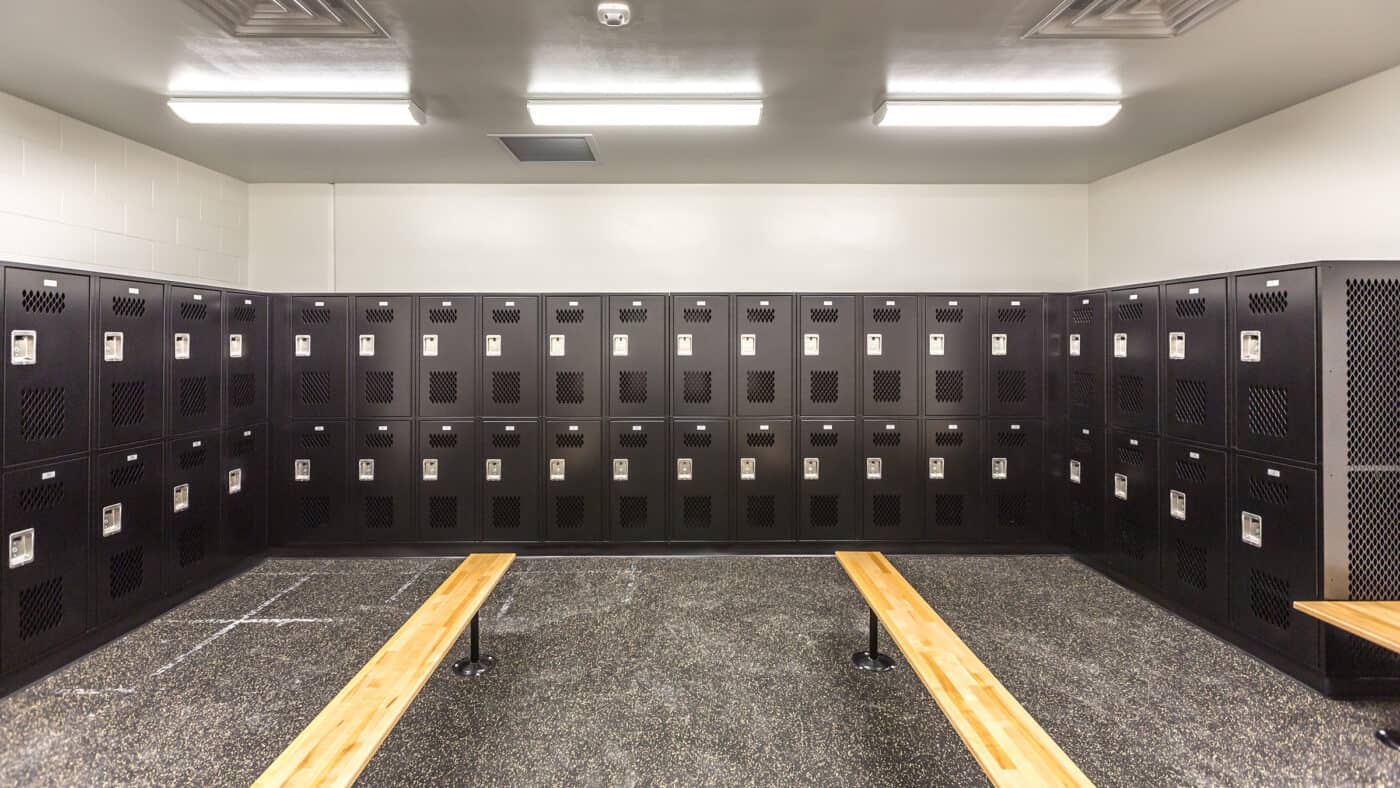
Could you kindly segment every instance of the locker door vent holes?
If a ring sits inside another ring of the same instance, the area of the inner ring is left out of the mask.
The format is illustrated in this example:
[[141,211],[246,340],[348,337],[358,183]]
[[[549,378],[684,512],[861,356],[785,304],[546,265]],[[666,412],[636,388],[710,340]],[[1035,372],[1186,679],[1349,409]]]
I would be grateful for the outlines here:
[[682,504],[682,521],[685,528],[689,530],[698,530],[711,528],[712,522],[712,499],[708,496],[684,496]]
[[811,403],[832,404],[839,402],[839,371],[831,370],[812,370],[809,378],[810,384],[809,393]]
[[960,370],[937,370],[935,374],[935,400],[940,403],[957,403],[964,400],[964,372]]
[[396,311],[392,308],[382,307],[364,309],[364,316],[367,323],[374,324],[391,324],[394,320]]
[[702,404],[711,402],[712,392],[712,373],[708,371],[684,371],[683,376],[683,401],[688,404]]
[[109,556],[109,582],[108,593],[109,599],[118,600],[141,589],[144,584],[144,548],[140,545],[136,545]]
[[936,494],[934,500],[934,526],[941,528],[955,528],[964,526],[965,496],[958,494]]
[[109,483],[112,488],[119,489],[138,483],[144,478],[145,465],[143,461],[138,460],[113,468],[109,473]]
[[1348,474],[1348,557],[1350,598],[1357,600],[1386,600],[1400,598],[1400,552],[1395,549],[1400,540],[1400,471],[1353,471]]
[[1178,580],[1188,586],[1202,592],[1208,590],[1207,549],[1177,537],[1175,541],[1176,564],[1175,573]]
[[393,447],[395,442],[395,434],[388,432],[377,432],[367,432],[363,436],[364,446],[369,449],[389,449]]
[[823,529],[836,528],[839,524],[839,515],[840,509],[839,496],[833,495],[812,495],[809,500],[809,520],[812,528]]
[[512,372],[492,371],[491,395],[493,404],[520,404],[522,394],[521,381],[522,376],[520,372]]
[[395,500],[393,496],[387,495],[370,495],[363,498],[364,512],[364,520],[366,528],[372,530],[385,530],[394,528],[395,518]]
[[428,444],[430,448],[437,449],[444,449],[457,448],[459,441],[459,436],[455,433],[443,433],[439,432],[428,435]]
[[329,434],[322,432],[303,433],[300,437],[301,446],[308,449],[325,448],[329,448],[331,441]]
[[749,403],[770,403],[775,402],[776,372],[771,370],[751,370],[746,372],[746,398]]
[[331,396],[330,373],[315,371],[305,371],[300,374],[299,397],[301,405],[313,406],[329,404]]
[[39,314],[60,314],[66,309],[66,293],[50,290],[36,290],[24,289],[22,293],[21,305],[24,312]]
[[1029,439],[1028,434],[1022,431],[998,431],[996,441],[998,448],[1025,448],[1029,443]]
[[436,307],[428,309],[429,322],[433,324],[455,324],[458,320],[458,310],[454,307]]
[[515,449],[521,446],[522,440],[519,433],[511,432],[505,433],[493,433],[491,437],[491,444],[493,448],[502,448]]
[[256,446],[256,442],[254,438],[250,436],[240,436],[230,444],[230,456],[234,458],[240,458],[250,455],[254,450]]
[[810,309],[809,313],[810,321],[815,324],[831,324],[839,322],[839,309],[836,307],[815,307]]
[[1254,500],[1280,507],[1288,507],[1291,495],[1289,486],[1285,483],[1271,479],[1267,479],[1251,476],[1247,481],[1248,496]]
[[747,496],[745,505],[746,523],[747,527],[765,530],[772,529],[776,523],[776,498],[771,495],[758,495],[754,496]]
[[1287,312],[1289,301],[1289,295],[1287,290],[1271,290],[1266,292],[1248,293],[1248,306],[1251,313],[1256,314],[1281,314]]
[[646,433],[636,432],[619,433],[618,440],[620,448],[639,449],[646,448],[649,442],[649,437]]
[[208,409],[208,396],[209,382],[207,376],[180,378],[178,399],[179,403],[179,412],[182,417],[193,417],[205,414]]
[[577,432],[571,432],[567,433],[557,433],[554,435],[556,448],[565,449],[583,449],[585,444],[584,434]]
[[20,640],[28,640],[60,626],[65,616],[63,601],[63,577],[54,577],[30,586],[20,591],[18,595],[19,620],[18,625],[18,635]]
[[1143,451],[1140,447],[1126,446],[1118,446],[1115,453],[1118,465],[1140,468],[1144,467],[1146,459]]
[[1208,398],[1206,381],[1187,379],[1176,379],[1173,400],[1173,413],[1175,421],[1180,424],[1205,425],[1207,418],[1207,406]]
[[1292,601],[1291,585],[1288,581],[1257,569],[1251,569],[1249,584],[1249,605],[1251,613],[1258,619],[1282,631],[1287,631],[1291,625],[1291,611]]
[[1175,302],[1175,313],[1178,318],[1185,319],[1197,319],[1205,317],[1207,313],[1207,302],[1205,298],[1201,297],[1178,299]]
[[242,304],[234,307],[230,313],[230,321],[238,323],[253,323],[257,318],[257,310],[256,306],[248,304]]
[[1115,388],[1115,402],[1120,413],[1136,415],[1143,414],[1145,407],[1145,382],[1141,376],[1131,375],[1121,375],[1117,377]]
[[254,373],[240,372],[234,372],[229,375],[229,403],[231,407],[239,409],[250,407],[256,403],[256,396],[257,390],[256,377]]
[[521,310],[518,308],[497,308],[491,310],[491,319],[493,323],[502,325],[509,324],[518,324],[521,320]]
[[364,397],[366,403],[375,404],[393,404],[395,397],[395,390],[394,371],[364,371]]
[[331,507],[331,502],[329,496],[306,496],[298,499],[298,520],[300,527],[304,530],[320,530],[329,526]]
[[839,437],[838,433],[831,431],[823,431],[819,432],[814,432],[809,434],[809,445],[814,448],[830,448],[838,446]]
[[648,399],[648,387],[647,372],[643,370],[619,370],[618,375],[618,399],[621,404],[645,404]]
[[[935,445],[940,448],[954,448],[963,446],[965,442],[965,433],[950,431],[938,431],[935,435]],[[1021,433],[1013,433],[1023,438],[1026,437]]]
[[902,496],[897,494],[877,494],[872,496],[871,517],[871,525],[877,528],[897,528],[903,523],[902,512]]
[[179,316],[182,321],[202,321],[206,319],[208,315],[208,305],[203,302],[181,302],[179,306]]
[[1174,465],[1174,475],[1177,481],[1198,485],[1206,482],[1206,468],[1204,464],[1187,460],[1175,460]]
[[455,404],[458,400],[459,391],[458,386],[459,379],[457,371],[429,371],[429,402],[436,405]]
[[450,530],[458,527],[459,517],[459,499],[455,496],[430,496],[428,503],[429,514],[428,523],[430,530]]
[[1286,387],[1250,386],[1247,393],[1247,419],[1248,429],[1252,434],[1271,437],[1283,438],[1288,436],[1290,420],[1289,407],[1289,392]]
[[110,414],[112,425],[118,427],[127,427],[140,424],[145,421],[146,411],[145,384],[141,381],[114,382],[111,386]]
[[624,530],[630,530],[647,527],[649,520],[649,499],[645,496],[619,496],[618,501],[618,523],[620,528]]
[[326,307],[310,307],[301,309],[301,323],[305,325],[317,325],[330,324],[332,317],[331,310]]
[[1127,322],[1143,320],[1145,313],[1145,307],[1142,301],[1135,301],[1117,305],[1116,313],[1118,320]]
[[873,446],[882,448],[891,447],[899,447],[902,441],[902,434],[897,431],[878,431],[873,433],[871,441]]
[[1400,308],[1400,280],[1350,280],[1346,281],[1346,377],[1348,462],[1352,465],[1400,465],[1400,430],[1394,429],[1394,415],[1400,402],[1400,322],[1396,315]]
[[111,315],[115,317],[132,319],[144,316],[146,309],[146,298],[114,296],[111,300]]
[[200,525],[187,525],[181,529],[177,537],[177,557],[178,565],[183,568],[197,564],[204,560],[206,553],[205,526]]
[[935,308],[934,315],[935,322],[941,324],[957,324],[963,322],[964,316],[964,310],[961,308],[944,308]]
[[899,403],[902,398],[902,387],[901,370],[874,370],[872,377],[872,398],[875,403]]
[[1023,307],[1017,307],[1013,308],[999,308],[997,312],[997,322],[1004,325],[1024,323],[1027,319],[1028,315],[1027,309]]
[[682,438],[682,443],[685,448],[708,448],[712,445],[713,439],[713,434],[706,432],[684,432]]
[[574,405],[583,404],[585,400],[585,374],[581,371],[558,371],[556,375],[555,398],[556,404],[567,405]]
[[620,323],[627,324],[642,324],[647,322],[648,314],[648,309],[645,307],[625,307],[618,309],[618,319]]
[[902,318],[902,312],[900,308],[896,307],[880,307],[872,310],[872,321],[879,324],[895,324],[900,322]]
[[774,322],[776,313],[773,307],[748,308],[746,311],[747,321],[750,323],[769,324]]
[[583,322],[585,318],[585,311],[581,308],[563,308],[555,310],[555,321],[559,324],[578,324]]
[[39,513],[52,510],[62,503],[66,493],[65,484],[59,480],[43,482],[19,490],[17,494],[17,503],[20,511],[28,513]]
[[32,442],[56,439],[64,433],[66,428],[66,387],[47,387],[23,388],[20,395],[20,435],[24,440]]
[[997,374],[997,397],[999,403],[1014,404],[1024,403],[1027,399],[1028,394],[1027,373],[1023,370],[999,370]]
[[682,314],[684,322],[690,324],[705,324],[711,322],[713,313],[712,309],[708,308],[684,308]]
[[1082,305],[1074,308],[1071,312],[1071,323],[1078,325],[1090,324],[1093,320],[1095,315],[1095,310],[1092,305]]
[[178,465],[181,470],[192,470],[203,466],[207,459],[207,449],[202,447],[194,447],[181,451],[178,458]]
[[995,502],[997,515],[997,523],[999,527],[1011,529],[1019,529],[1029,525],[1029,497],[1026,493],[1021,492],[1017,493],[997,493]]
[[776,435],[770,432],[760,432],[756,433],[746,433],[746,445],[751,448],[770,448],[776,445]]
[[519,496],[493,496],[491,500],[491,527],[498,530],[516,530],[520,528],[522,523],[522,502]]
[[1095,377],[1093,373],[1080,370],[1072,370],[1070,381],[1070,398],[1073,405],[1080,407],[1086,407],[1091,404],[1095,387]]

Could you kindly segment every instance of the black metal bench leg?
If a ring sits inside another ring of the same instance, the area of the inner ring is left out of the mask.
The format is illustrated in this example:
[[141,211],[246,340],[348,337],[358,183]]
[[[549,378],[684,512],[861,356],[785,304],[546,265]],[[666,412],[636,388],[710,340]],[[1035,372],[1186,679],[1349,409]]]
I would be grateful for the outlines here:
[[453,671],[461,676],[473,677],[483,675],[494,669],[496,665],[496,659],[492,656],[480,654],[480,635],[479,614],[473,616],[470,625],[470,652],[469,657],[457,661],[453,666]]
[[891,670],[894,666],[894,661],[890,656],[879,652],[878,644],[879,620],[872,608],[870,612],[869,629],[869,650],[853,654],[852,660],[856,668],[869,671],[880,672]]
[[1384,728],[1377,731],[1375,735],[1380,742],[1389,747],[1396,750],[1400,750],[1400,728]]

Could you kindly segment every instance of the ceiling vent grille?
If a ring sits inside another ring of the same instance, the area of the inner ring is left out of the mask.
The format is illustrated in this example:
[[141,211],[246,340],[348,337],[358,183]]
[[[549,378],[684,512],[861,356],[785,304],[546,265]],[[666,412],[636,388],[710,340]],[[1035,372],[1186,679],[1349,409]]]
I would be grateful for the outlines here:
[[595,163],[597,159],[591,135],[583,134],[493,134],[509,152],[521,163],[549,163],[560,164]]
[[292,37],[305,38],[388,38],[387,33],[361,4],[359,0],[185,0],[189,4],[205,13],[232,36],[243,38]]
[[1181,35],[1233,4],[1237,0],[1062,0],[1054,11],[1025,35],[1026,39],[1064,39],[1169,38]]

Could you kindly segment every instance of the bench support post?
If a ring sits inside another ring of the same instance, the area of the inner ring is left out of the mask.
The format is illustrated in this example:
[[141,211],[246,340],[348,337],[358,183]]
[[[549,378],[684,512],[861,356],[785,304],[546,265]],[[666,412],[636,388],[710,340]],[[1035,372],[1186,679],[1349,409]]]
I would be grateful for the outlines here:
[[1393,749],[1400,750],[1400,729],[1394,728],[1385,728],[1377,731],[1375,735],[1380,742]]
[[879,621],[875,612],[871,608],[869,623],[869,650],[855,653],[851,659],[856,668],[867,671],[882,672],[890,670],[894,667],[894,661],[890,656],[879,652],[878,643]]
[[469,657],[458,661],[453,665],[453,671],[460,676],[473,677],[484,675],[494,669],[496,665],[496,659],[492,656],[480,654],[480,636],[479,613],[470,620],[470,650]]

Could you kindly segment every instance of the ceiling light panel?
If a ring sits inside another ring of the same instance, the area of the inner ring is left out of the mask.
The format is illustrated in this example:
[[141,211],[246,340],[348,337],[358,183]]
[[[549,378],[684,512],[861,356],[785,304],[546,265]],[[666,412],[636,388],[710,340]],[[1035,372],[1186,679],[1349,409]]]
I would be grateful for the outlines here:
[[245,38],[288,37],[321,38],[388,38],[385,31],[358,0],[185,0],[216,22],[231,36]]
[[412,100],[404,98],[289,98],[223,97],[177,97],[169,99],[168,104],[178,117],[192,124],[357,126],[401,126],[422,125],[425,121],[424,113]]
[[1117,101],[1047,101],[1027,100],[1009,101],[923,100],[888,100],[880,107],[875,116],[875,124],[882,127],[953,127],[976,128],[1007,127],[1092,127],[1105,125],[1119,113],[1121,106]]
[[1024,36],[1028,39],[1072,38],[1077,39],[1159,38],[1172,38],[1183,34],[1233,4],[1237,0],[1063,0],[1051,13]]
[[762,100],[748,99],[532,99],[527,101],[527,108],[536,126],[573,126],[577,127],[630,126],[663,127],[670,126],[756,126],[760,121],[763,105]]

